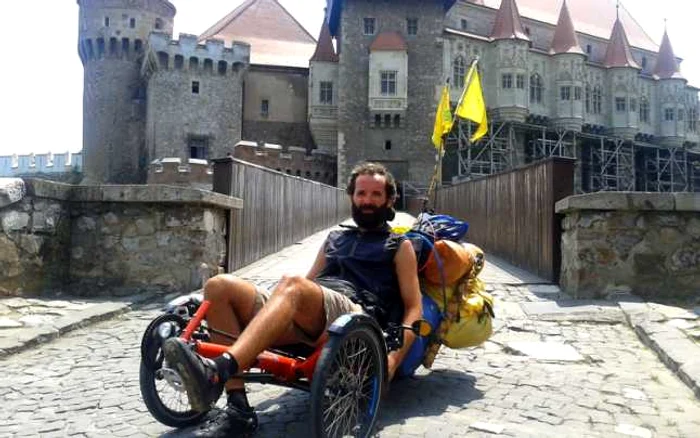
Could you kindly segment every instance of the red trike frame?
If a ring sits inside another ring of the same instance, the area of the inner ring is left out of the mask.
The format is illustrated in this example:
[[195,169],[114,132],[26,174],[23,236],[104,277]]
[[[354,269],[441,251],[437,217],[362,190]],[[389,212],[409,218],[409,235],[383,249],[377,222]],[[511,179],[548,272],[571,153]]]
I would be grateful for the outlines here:
[[[317,361],[322,349],[322,344],[307,358],[300,358],[270,351],[265,351],[258,355],[255,361],[250,368],[260,369],[262,373],[253,373],[246,370],[239,376],[245,380],[249,381],[272,382],[307,389],[307,385],[301,384],[300,379],[307,379],[309,384],[312,380]],[[202,322],[210,305],[210,301],[204,300],[185,328],[180,337],[188,342],[192,341],[192,336]],[[194,343],[196,352],[202,356],[209,358],[214,358],[226,352],[229,346],[196,340]]]

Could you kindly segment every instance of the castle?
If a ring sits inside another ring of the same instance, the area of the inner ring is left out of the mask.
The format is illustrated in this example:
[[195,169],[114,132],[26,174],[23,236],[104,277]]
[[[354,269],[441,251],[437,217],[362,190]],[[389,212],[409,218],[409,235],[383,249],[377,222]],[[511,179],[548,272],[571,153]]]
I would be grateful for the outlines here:
[[[425,186],[433,172],[436,151],[429,144],[438,97],[446,78],[450,78],[453,104],[457,102],[470,62],[478,57],[491,124],[489,134],[475,145],[468,144],[469,123],[459,123],[448,138],[444,174],[445,181],[478,177],[551,156],[577,159],[577,190],[700,191],[700,158],[698,125],[698,89],[689,85],[682,75],[667,34],[659,47],[624,9],[607,0],[329,0],[321,33],[317,42],[276,0],[248,0],[199,36],[182,34],[173,40],[174,7],[167,0],[80,0],[79,54],[84,66],[84,171],[87,182],[145,183],[150,162],[163,158],[208,159],[247,150],[246,157],[268,157],[265,165],[289,173],[342,184],[354,163],[366,159],[384,162],[405,186]],[[290,152],[318,164],[313,170],[288,165]],[[275,149],[256,146],[263,141],[283,149],[272,160],[267,153]]]

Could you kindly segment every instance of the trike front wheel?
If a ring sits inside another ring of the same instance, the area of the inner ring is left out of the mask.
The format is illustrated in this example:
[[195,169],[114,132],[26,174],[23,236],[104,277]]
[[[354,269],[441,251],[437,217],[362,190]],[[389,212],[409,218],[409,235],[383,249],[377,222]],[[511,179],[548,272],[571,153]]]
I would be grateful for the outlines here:
[[311,388],[311,420],[312,436],[320,438],[330,438],[350,436],[355,437],[369,437],[376,423],[380,405],[380,400],[386,377],[386,359],[382,341],[375,330],[369,325],[362,324],[354,327],[344,334],[331,334],[321,353],[315,371]]

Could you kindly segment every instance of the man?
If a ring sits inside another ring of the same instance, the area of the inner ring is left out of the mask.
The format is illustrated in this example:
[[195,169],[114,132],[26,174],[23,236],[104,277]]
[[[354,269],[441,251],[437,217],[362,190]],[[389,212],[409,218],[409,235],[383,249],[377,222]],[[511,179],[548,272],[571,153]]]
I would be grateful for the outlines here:
[[[229,378],[250,366],[258,354],[270,347],[302,342],[313,345],[324,341],[327,328],[342,314],[366,311],[368,298],[385,322],[391,320],[409,325],[421,318],[422,312],[416,258],[411,242],[391,232],[387,222],[395,217],[393,207],[396,196],[396,185],[393,177],[383,165],[363,162],[352,171],[347,190],[352,202],[352,216],[358,228],[330,232],[307,276],[283,277],[271,294],[250,283],[226,274],[216,276],[207,282],[204,289],[206,299],[212,303],[207,315],[209,327],[241,335],[225,354],[212,360],[198,356],[179,338],[168,339],[164,346],[166,360],[181,376],[193,409],[203,411],[209,409],[217,395],[216,382],[225,382],[229,401],[218,426],[223,434],[246,427],[253,428],[257,422],[253,411],[249,406],[242,379]],[[403,348],[388,355],[388,370],[390,380],[414,339],[413,333],[407,331]],[[212,341],[227,344],[227,338],[213,334]]]

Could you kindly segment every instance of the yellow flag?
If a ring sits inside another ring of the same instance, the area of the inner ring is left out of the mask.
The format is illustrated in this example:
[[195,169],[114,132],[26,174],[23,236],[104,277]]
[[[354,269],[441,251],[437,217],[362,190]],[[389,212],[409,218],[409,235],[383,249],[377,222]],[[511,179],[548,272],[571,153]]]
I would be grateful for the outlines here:
[[442,137],[451,131],[453,120],[450,107],[449,87],[446,84],[443,89],[440,101],[437,109],[435,121],[434,130],[432,137],[432,141],[435,147],[439,150],[442,146]]
[[461,103],[455,111],[458,117],[470,120],[478,124],[478,128],[469,141],[473,142],[477,141],[487,133],[488,127],[487,113],[482,91],[479,74],[475,65],[471,67],[467,77],[471,77]]

